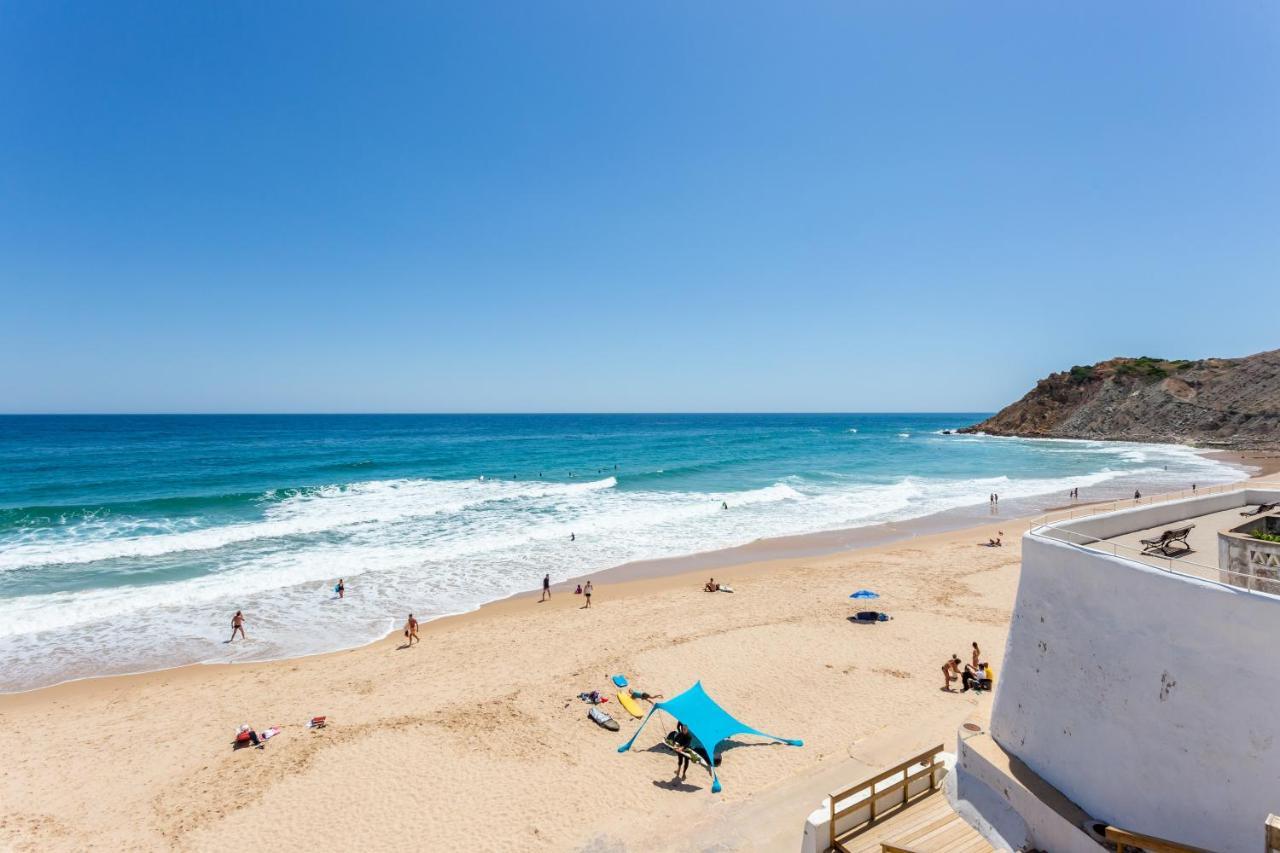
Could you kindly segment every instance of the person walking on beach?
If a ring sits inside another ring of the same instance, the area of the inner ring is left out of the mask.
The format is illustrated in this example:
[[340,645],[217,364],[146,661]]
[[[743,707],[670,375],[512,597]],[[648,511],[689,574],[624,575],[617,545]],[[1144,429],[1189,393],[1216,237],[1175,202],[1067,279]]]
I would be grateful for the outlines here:
[[340,578],[335,588],[339,599],[344,599],[345,589],[344,579]]
[[404,635],[407,639],[406,646],[411,646],[415,642],[420,642],[418,635],[418,621],[414,618],[413,614],[409,614],[404,630]]
[[589,609],[591,606],[591,602],[593,591],[593,585],[589,579],[582,590],[585,597],[585,609]]
[[1141,496],[1141,495],[1139,490],[1135,490],[1134,496],[1134,500],[1136,501],[1140,500]]
[[227,642],[233,642],[238,631],[243,641],[247,639],[244,630],[244,618],[241,611],[237,610],[231,621],[232,629],[231,637]]
[[551,594],[550,588],[549,573],[544,575],[542,583],[542,597],[539,602],[545,601],[550,598]]

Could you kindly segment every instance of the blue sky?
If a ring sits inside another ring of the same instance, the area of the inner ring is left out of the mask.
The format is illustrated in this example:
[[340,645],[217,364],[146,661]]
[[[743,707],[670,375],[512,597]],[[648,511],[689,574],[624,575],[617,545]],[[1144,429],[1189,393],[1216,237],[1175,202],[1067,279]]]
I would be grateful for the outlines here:
[[992,410],[1018,397],[1043,373],[1116,355],[1241,355],[1280,345],[1266,302],[1280,271],[1280,8],[1273,2],[1074,2],[540,3],[71,3],[19,0],[0,14],[0,411],[555,411]]

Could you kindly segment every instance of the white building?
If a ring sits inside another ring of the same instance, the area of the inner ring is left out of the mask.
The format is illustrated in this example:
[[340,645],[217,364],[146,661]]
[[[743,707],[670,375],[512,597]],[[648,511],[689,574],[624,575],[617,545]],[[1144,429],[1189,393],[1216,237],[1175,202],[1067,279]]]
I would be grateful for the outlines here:
[[[1242,489],[1229,492],[1161,503],[1033,526],[1023,540],[1023,565],[1004,663],[998,671],[989,724],[966,725],[959,738],[953,799],[956,810],[1002,848],[1097,852],[1096,833],[1106,825],[1222,853],[1258,853],[1269,812],[1280,812],[1280,597],[1264,591],[1273,585],[1219,563],[1219,553],[1228,554],[1223,533],[1250,521],[1240,515],[1261,504],[1280,503],[1280,490]],[[1141,543],[1190,526],[1186,551],[1172,544],[1169,557]]]

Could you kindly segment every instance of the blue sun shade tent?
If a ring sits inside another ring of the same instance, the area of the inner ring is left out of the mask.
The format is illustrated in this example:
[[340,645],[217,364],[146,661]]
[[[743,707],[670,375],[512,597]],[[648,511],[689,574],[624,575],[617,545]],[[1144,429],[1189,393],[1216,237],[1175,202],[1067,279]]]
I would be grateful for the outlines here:
[[870,590],[863,589],[857,591],[848,597],[852,599],[876,599],[880,597],[878,594]]
[[714,756],[720,743],[736,734],[749,734],[795,746],[802,746],[804,741],[781,738],[761,732],[737,720],[717,704],[705,691],[699,681],[690,688],[672,699],[656,703],[646,716],[632,738],[618,748],[618,753],[628,751],[655,711],[661,709],[685,725],[706,751],[713,780],[712,793],[719,792],[721,787],[715,768]]

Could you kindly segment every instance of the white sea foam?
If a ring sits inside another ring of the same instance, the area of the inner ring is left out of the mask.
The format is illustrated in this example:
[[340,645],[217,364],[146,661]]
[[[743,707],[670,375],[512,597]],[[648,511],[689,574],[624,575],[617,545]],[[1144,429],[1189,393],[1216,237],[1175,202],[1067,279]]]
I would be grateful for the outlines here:
[[[742,544],[758,538],[842,528],[915,517],[977,503],[994,491],[1005,501],[1079,488],[1091,492],[1127,477],[1171,484],[1193,478],[1204,484],[1238,478],[1238,473],[1187,448],[1054,441],[1037,445],[1042,453],[1090,451],[1097,459],[1076,476],[1032,479],[1002,476],[945,479],[911,476],[871,483],[851,473],[789,478],[759,488],[716,493],[620,488],[615,477],[580,483],[501,481],[382,480],[263,497],[261,519],[245,523],[144,534],[133,532],[127,521],[98,519],[52,538],[21,542],[0,553],[0,568],[10,570],[112,559],[147,565],[160,559],[182,567],[194,561],[208,569],[197,576],[165,583],[143,583],[9,598],[0,614],[0,659],[7,661],[0,689],[21,688],[90,672],[128,671],[197,660],[266,659],[331,650],[371,640],[388,630],[389,614],[415,613],[426,617],[461,611],[532,586],[548,569],[556,581],[637,559],[652,559]],[[224,646],[230,612],[246,610],[251,643]],[[347,578],[348,598],[337,603],[329,589],[338,576]],[[942,447],[954,441],[1016,441],[1021,439],[922,437]],[[60,653],[55,660],[47,654],[54,641]]]

